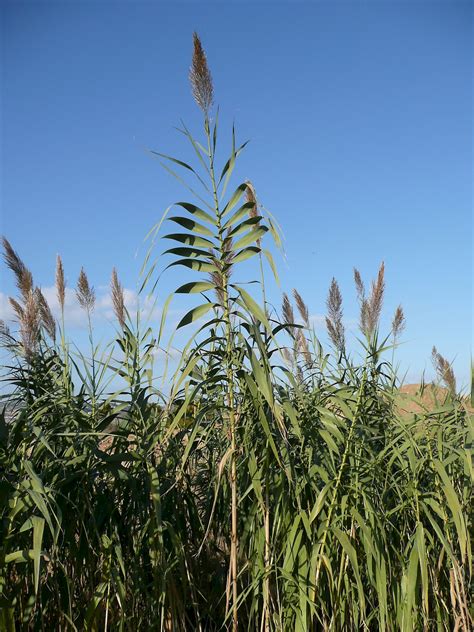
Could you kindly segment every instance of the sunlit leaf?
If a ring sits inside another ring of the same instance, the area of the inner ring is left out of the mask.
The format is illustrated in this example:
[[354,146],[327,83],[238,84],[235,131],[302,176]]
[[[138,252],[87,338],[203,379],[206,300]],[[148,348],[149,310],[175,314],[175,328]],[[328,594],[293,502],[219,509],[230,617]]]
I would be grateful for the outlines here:
[[202,317],[216,305],[212,303],[205,303],[191,310],[182,318],[177,326],[177,330],[178,329],[195,321]]

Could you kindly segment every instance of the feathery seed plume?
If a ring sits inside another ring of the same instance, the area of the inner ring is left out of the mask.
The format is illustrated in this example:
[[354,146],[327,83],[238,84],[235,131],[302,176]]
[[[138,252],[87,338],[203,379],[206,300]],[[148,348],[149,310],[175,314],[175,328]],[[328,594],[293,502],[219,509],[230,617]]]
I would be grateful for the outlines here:
[[395,339],[401,334],[405,327],[405,318],[402,306],[400,304],[396,310],[393,318],[392,325],[392,332]]
[[22,320],[24,311],[23,308],[15,298],[9,297],[9,300],[10,304],[15,312],[16,315],[19,322]]
[[357,294],[360,306],[360,321],[359,325],[362,332],[369,338],[377,328],[379,323],[382,308],[385,285],[384,278],[384,264],[382,261],[376,281],[372,281],[370,296],[367,298],[365,294],[365,287],[359,271],[354,267],[354,281],[356,286]]
[[13,272],[16,278],[16,284],[22,295],[25,301],[33,288],[33,280],[32,275],[19,256],[14,250],[8,240],[3,236],[4,259],[5,263]]
[[191,85],[193,96],[196,102],[207,117],[209,109],[213,103],[213,86],[212,77],[207,62],[207,58],[198,35],[195,31],[193,34],[193,42],[194,48],[193,52],[192,63],[189,74],[189,78]]
[[56,323],[51,311],[50,307],[44,296],[42,292],[39,288],[35,289],[36,298],[39,309],[42,324],[44,328],[54,342],[56,338]]
[[364,299],[360,306],[360,320],[359,324],[360,328],[364,335],[369,336],[370,329],[369,324],[369,301],[366,299]]
[[120,325],[123,329],[125,325],[125,312],[124,295],[123,286],[120,284],[115,266],[112,271],[111,284],[111,294],[114,312],[117,319]]
[[95,304],[95,293],[94,288],[90,286],[87,276],[83,268],[81,268],[77,284],[76,292],[76,296],[78,301],[82,308],[88,311],[93,311]]
[[312,363],[312,358],[306,338],[302,330],[298,330],[297,338],[298,348],[299,352],[303,355],[305,362],[309,367]]
[[377,329],[379,322],[382,308],[385,285],[384,278],[384,263],[382,261],[376,281],[372,283],[371,292],[367,312],[367,325],[369,334],[371,334]]
[[451,365],[448,360],[441,355],[437,350],[435,346],[433,346],[432,353],[432,361],[439,378],[446,386],[453,396],[456,394],[456,381],[453,369]]
[[356,287],[358,298],[361,303],[365,298],[365,287],[358,269],[354,267],[353,271],[354,273],[354,280]]
[[296,305],[302,319],[306,327],[309,328],[310,324],[309,319],[309,311],[307,306],[304,302],[301,296],[297,290],[293,288],[293,295],[295,299]]
[[293,337],[295,329],[294,327],[295,321],[294,311],[288,296],[286,293],[283,293],[282,311],[284,323],[288,326],[288,329]]
[[289,351],[287,347],[283,347],[281,350],[283,356],[286,362],[290,365],[292,365],[294,362],[292,356]]
[[345,332],[342,320],[343,316],[342,303],[342,296],[337,281],[333,277],[330,287],[326,304],[327,304],[328,314],[326,318],[326,324],[330,338],[336,348],[341,352],[345,345]]
[[356,288],[358,300],[360,305],[359,327],[363,334],[367,336],[368,334],[368,302],[365,295],[365,287],[359,271],[357,268],[353,268],[354,276],[354,280]]
[[56,288],[58,300],[62,311],[64,311],[65,301],[66,282],[65,281],[64,270],[61,257],[57,254],[56,269]]
[[24,349],[25,355],[28,360],[33,356],[37,349],[41,323],[41,316],[38,301],[38,296],[36,291],[30,291],[25,301],[22,318],[20,322],[20,333]]

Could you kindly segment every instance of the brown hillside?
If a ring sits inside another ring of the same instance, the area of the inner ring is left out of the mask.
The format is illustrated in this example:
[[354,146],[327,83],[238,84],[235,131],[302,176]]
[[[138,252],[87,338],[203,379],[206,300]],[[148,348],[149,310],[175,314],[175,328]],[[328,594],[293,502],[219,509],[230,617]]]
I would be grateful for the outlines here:
[[[432,410],[443,405],[448,397],[448,391],[446,388],[432,384],[425,384],[423,388],[421,384],[408,384],[403,386],[399,389],[398,404],[400,412],[412,413],[416,412],[420,413]],[[465,398],[465,404],[468,411],[473,413],[474,409],[470,406],[469,398]]]

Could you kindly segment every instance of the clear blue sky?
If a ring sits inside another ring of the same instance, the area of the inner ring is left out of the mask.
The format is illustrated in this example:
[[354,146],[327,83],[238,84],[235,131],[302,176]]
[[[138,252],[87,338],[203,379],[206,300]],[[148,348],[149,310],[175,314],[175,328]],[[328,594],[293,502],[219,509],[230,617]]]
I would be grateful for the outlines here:
[[[408,322],[399,356],[410,380],[416,380],[425,368],[431,376],[430,353],[433,344],[454,363],[460,382],[467,383],[471,350],[472,292],[472,6],[470,2],[353,2],[59,2],[2,2],[2,160],[1,229],[34,272],[36,282],[44,287],[53,285],[55,254],[62,253],[70,286],[84,264],[100,294],[116,264],[126,288],[135,288],[146,232],[170,203],[189,197],[144,149],[150,147],[189,160],[193,155],[173,127],[182,118],[199,134],[200,113],[191,97],[187,79],[193,29],[199,32],[207,53],[222,114],[221,143],[228,144],[230,124],[235,120],[240,140],[251,139],[237,176],[252,179],[260,199],[278,218],[285,234],[286,261],[278,261],[283,289],[299,288],[316,319],[324,312],[327,288],[333,275],[339,280],[345,299],[345,313],[349,324],[358,318],[351,271],[357,265],[366,279],[373,277],[381,260],[387,265],[386,320],[390,319],[397,304],[403,302]],[[163,296],[182,279],[176,272],[160,288]],[[12,292],[12,282],[2,267],[2,293]],[[279,289],[271,289],[271,300],[279,302]]]

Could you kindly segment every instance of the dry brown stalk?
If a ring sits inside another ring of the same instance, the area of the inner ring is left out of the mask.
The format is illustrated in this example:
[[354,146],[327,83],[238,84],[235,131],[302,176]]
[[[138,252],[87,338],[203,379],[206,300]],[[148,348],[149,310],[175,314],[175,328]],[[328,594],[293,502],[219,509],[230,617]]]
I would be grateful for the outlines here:
[[89,312],[93,310],[95,305],[95,293],[94,288],[90,286],[87,276],[83,268],[81,268],[77,284],[76,292],[76,296],[78,301],[82,308]]
[[189,79],[191,84],[193,97],[198,105],[207,117],[209,109],[213,103],[214,98],[213,96],[214,92],[212,78],[207,62],[207,58],[198,35],[195,31],[193,35],[193,42],[194,46],[192,62],[189,74]]
[[229,229],[225,238],[224,239],[224,258],[219,258],[218,254],[215,255],[214,263],[219,270],[214,272],[210,273],[210,280],[215,285],[215,289],[218,302],[223,308],[225,301],[224,283],[226,279],[229,280],[232,274],[232,261],[235,256],[235,253],[232,249],[232,239],[229,235],[231,229]]
[[246,192],[246,202],[254,205],[249,209],[249,217],[253,218],[258,217],[258,213],[256,193],[255,189],[251,181],[246,181],[245,183],[247,187]]
[[124,295],[123,286],[120,284],[115,266],[112,271],[111,284],[111,294],[114,312],[117,319],[122,329],[125,327],[125,310]]
[[[246,202],[252,204],[251,208],[249,210],[249,218],[255,218],[259,216],[258,209],[258,205],[255,188],[251,181],[246,181],[247,188],[246,191]],[[261,239],[257,239],[257,245],[260,249],[261,245]]]
[[345,330],[342,320],[343,316],[342,305],[342,296],[337,282],[335,278],[333,278],[330,287],[328,297],[326,302],[328,311],[328,314],[326,318],[326,324],[330,338],[334,345],[340,353],[344,349],[345,343]]

